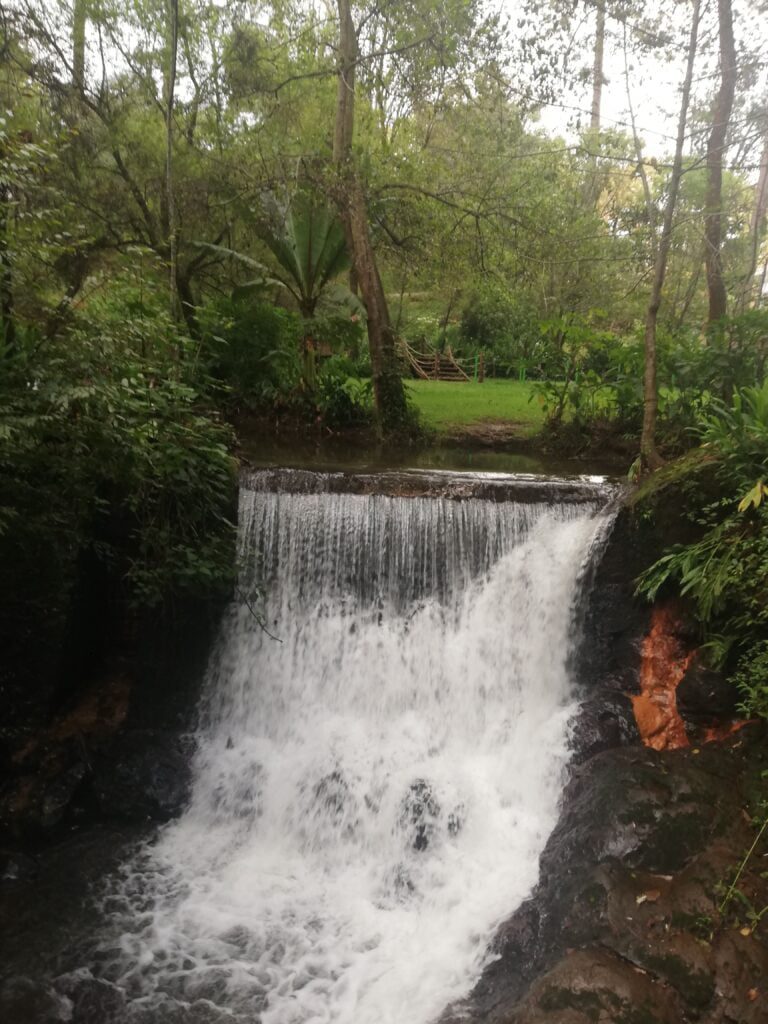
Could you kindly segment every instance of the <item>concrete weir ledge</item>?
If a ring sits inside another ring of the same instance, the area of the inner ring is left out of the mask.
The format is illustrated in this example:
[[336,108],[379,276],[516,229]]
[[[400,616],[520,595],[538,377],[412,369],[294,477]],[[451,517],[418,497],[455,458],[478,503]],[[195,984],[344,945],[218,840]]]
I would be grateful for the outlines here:
[[604,476],[551,477],[533,474],[513,474],[486,472],[475,473],[434,470],[402,470],[365,473],[353,472],[318,472],[302,469],[269,468],[243,471],[241,484],[248,489],[281,493],[342,493],[399,497],[429,497],[460,500],[481,499],[503,502],[564,504],[607,503],[618,494],[619,486]]

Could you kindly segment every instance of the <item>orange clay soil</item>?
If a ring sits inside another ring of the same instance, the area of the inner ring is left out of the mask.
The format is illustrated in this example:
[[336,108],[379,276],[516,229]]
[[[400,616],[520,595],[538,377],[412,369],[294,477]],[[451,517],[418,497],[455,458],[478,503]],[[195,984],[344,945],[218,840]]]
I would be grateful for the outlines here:
[[677,708],[676,690],[696,652],[688,650],[679,635],[679,618],[671,606],[655,606],[652,612],[651,627],[643,642],[640,675],[641,693],[631,697],[636,721],[643,743],[656,750],[669,750],[690,746],[684,723]]

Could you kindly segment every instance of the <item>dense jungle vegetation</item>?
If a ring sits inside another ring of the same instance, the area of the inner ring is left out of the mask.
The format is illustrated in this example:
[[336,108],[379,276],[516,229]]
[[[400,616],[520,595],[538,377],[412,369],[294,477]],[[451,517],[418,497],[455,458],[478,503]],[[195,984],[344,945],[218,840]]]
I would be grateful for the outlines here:
[[646,593],[677,588],[692,599],[713,659],[736,674],[749,713],[768,714],[768,383],[766,207],[768,203],[768,40],[756,30],[768,7],[757,1],[526,0],[500,5],[471,0],[314,3],[186,0],[8,0],[0,6],[0,549],[6,652],[67,621],[69,597],[85,564],[95,561],[128,606],[158,608],[226,588],[231,580],[236,431],[247,419],[252,433],[290,422],[311,431],[368,430],[394,444],[412,443],[421,427],[402,341],[423,352],[452,352],[470,374],[514,381],[543,416],[547,441],[571,451],[620,437],[639,477],[671,460],[695,540],[668,553],[641,581]]

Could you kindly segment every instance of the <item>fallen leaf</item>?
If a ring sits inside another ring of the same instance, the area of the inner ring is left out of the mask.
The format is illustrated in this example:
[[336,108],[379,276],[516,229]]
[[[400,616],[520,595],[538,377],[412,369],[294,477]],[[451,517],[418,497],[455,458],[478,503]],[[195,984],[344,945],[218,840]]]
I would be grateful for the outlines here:
[[744,927],[740,929],[740,934],[743,936],[747,937],[751,935],[753,930],[749,927]]
[[757,988],[751,988],[747,993],[747,998],[751,1001],[755,1001],[758,997],[759,992]]
[[646,899],[650,902],[655,902],[659,899],[661,894],[659,890],[650,890],[645,893]]

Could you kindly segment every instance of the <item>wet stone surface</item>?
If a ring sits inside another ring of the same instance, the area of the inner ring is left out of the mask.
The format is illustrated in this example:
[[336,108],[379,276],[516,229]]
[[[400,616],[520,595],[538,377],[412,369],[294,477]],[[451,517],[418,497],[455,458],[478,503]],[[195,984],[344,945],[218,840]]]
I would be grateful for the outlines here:
[[498,1024],[578,1024],[603,1021],[619,1024],[678,1024],[687,1020],[710,1024],[763,1024],[768,1017],[768,928],[763,921],[755,925],[746,908],[768,906],[768,882],[761,874],[759,853],[747,866],[738,885],[743,896],[720,910],[723,894],[755,835],[746,812],[755,784],[768,766],[765,732],[755,726],[726,742],[688,751],[662,752],[631,748],[604,751],[575,769],[563,797],[564,812],[542,855],[540,883],[529,900],[501,927],[494,946],[498,959],[488,966],[470,998],[447,1011],[442,1024],[464,1021]]
[[604,481],[602,477],[576,476],[571,478],[551,477],[535,474],[480,473],[403,470],[375,473],[325,472],[321,473],[306,470],[264,469],[244,473],[244,483],[250,488],[290,494],[334,493],[407,497],[436,497],[454,499],[483,499],[524,503],[569,504],[603,503],[619,490],[614,484]]

